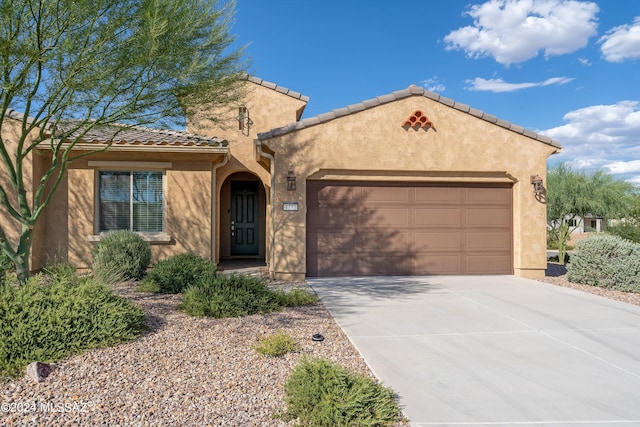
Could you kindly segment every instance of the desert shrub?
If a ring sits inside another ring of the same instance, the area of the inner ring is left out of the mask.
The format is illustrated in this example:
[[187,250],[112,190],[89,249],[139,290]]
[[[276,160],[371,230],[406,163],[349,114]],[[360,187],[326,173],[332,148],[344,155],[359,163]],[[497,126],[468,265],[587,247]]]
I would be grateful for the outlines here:
[[283,355],[290,352],[298,351],[300,347],[296,341],[288,334],[282,331],[278,332],[263,338],[253,347],[259,354],[276,357]]
[[136,279],[141,279],[151,261],[151,252],[149,243],[144,241],[139,235],[129,231],[117,231],[110,233],[106,236],[95,245],[93,253],[93,272],[95,277],[106,283],[111,283],[123,280]]
[[285,384],[285,398],[286,410],[283,417],[288,420],[297,419],[300,425],[322,427],[345,426],[389,426],[401,420],[401,414],[392,389],[383,386],[367,376],[357,373],[352,373],[343,367],[321,359],[303,359],[295,368]]
[[0,283],[4,282],[5,277],[7,272],[13,269],[13,264],[10,259],[4,252],[0,250]]
[[271,312],[280,309],[279,300],[275,292],[270,289],[262,279],[248,275],[236,274],[219,275],[214,278],[205,278],[197,284],[185,289],[181,306],[187,313],[193,316],[203,316],[220,318],[225,317],[237,317],[246,315]]
[[618,225],[609,226],[606,231],[609,234],[617,236],[622,238],[636,243],[640,243],[640,227],[636,225],[623,223]]
[[48,275],[56,277],[66,277],[71,278],[75,275],[76,271],[75,267],[66,261],[58,261],[48,265],[43,268],[43,272]]
[[280,305],[284,307],[289,307],[309,305],[316,303],[318,300],[318,296],[314,293],[306,289],[302,288],[294,288],[287,292],[282,290],[278,290],[274,291],[278,300]]
[[67,270],[49,275],[37,275],[30,278],[22,285],[8,281],[0,287],[0,377],[15,377],[22,373],[27,364],[33,361],[52,362],[87,349],[109,346],[135,338],[143,329],[144,312],[129,301],[115,295],[111,289],[88,276],[76,277]]
[[159,261],[147,275],[141,284],[140,289],[142,290],[173,294],[180,293],[187,287],[194,285],[203,280],[214,279],[217,268],[211,261],[191,253],[186,253],[171,257],[165,260]]
[[640,292],[640,245],[623,239],[617,236],[598,234],[589,237],[580,241],[577,245],[567,270],[567,278],[573,282],[624,291]]

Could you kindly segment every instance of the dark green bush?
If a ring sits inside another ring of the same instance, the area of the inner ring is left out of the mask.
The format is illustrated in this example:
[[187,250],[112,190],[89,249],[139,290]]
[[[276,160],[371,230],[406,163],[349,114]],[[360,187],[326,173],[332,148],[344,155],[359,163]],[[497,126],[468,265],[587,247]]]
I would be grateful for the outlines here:
[[624,224],[618,224],[613,226],[609,226],[606,231],[609,234],[617,236],[622,238],[636,243],[640,243],[640,227],[636,225],[622,223]]
[[158,262],[146,276],[141,284],[140,289],[141,290],[175,294],[180,293],[186,288],[196,284],[203,280],[209,280],[214,278],[216,273],[217,268],[215,264],[208,260],[191,253],[184,253]]
[[27,364],[33,361],[52,362],[87,349],[109,346],[135,338],[143,329],[144,312],[129,301],[115,295],[112,290],[89,277],[77,277],[73,274],[63,273],[55,273],[51,275],[37,275],[30,278],[25,284],[7,283],[0,287],[0,377],[15,377],[22,373]]
[[119,231],[110,233],[97,243],[94,248],[93,255],[93,272],[95,277],[106,283],[112,283],[123,280],[136,279],[141,279],[151,261],[151,252],[149,243],[144,241],[140,236],[132,232],[126,231]]
[[319,427],[348,426],[389,426],[401,420],[401,414],[392,389],[385,387],[364,375],[350,372],[343,367],[321,359],[303,359],[295,368],[285,384],[285,395],[286,411],[283,417],[288,420],[297,419],[300,425]]
[[193,316],[203,316],[220,318],[225,317],[237,317],[246,315],[271,312],[280,309],[279,299],[275,292],[270,289],[262,279],[248,275],[232,274],[230,275],[219,275],[212,279],[205,279],[195,285],[185,289],[181,306],[187,313]]
[[567,278],[572,282],[597,286],[616,290],[636,292],[640,292],[640,245],[623,239],[617,236],[598,234],[579,241],[567,269]]

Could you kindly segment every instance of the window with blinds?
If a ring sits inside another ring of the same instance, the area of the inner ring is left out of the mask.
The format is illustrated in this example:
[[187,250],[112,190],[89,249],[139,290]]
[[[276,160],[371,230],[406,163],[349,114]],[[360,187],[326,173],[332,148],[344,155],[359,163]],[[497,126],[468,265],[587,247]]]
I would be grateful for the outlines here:
[[99,224],[100,232],[120,230],[128,230],[136,232],[163,232],[163,173],[156,171],[100,171],[99,176]]

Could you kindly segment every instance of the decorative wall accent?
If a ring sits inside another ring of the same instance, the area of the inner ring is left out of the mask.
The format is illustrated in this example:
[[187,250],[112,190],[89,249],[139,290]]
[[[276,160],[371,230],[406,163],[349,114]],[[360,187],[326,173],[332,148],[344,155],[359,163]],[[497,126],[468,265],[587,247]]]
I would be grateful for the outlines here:
[[417,109],[413,114],[406,119],[402,124],[402,127],[408,128],[412,127],[416,129],[421,128],[427,129],[434,126],[433,124],[423,112]]

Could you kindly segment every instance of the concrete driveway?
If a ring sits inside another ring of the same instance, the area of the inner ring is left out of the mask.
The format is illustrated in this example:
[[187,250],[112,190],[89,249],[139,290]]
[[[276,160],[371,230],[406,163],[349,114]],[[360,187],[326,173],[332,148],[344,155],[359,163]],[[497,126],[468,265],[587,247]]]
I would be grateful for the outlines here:
[[309,283],[363,356],[377,377],[398,392],[406,415],[414,426],[597,426],[640,425],[640,307],[610,300],[593,295],[513,276],[491,276],[459,277],[426,277],[309,278]]

